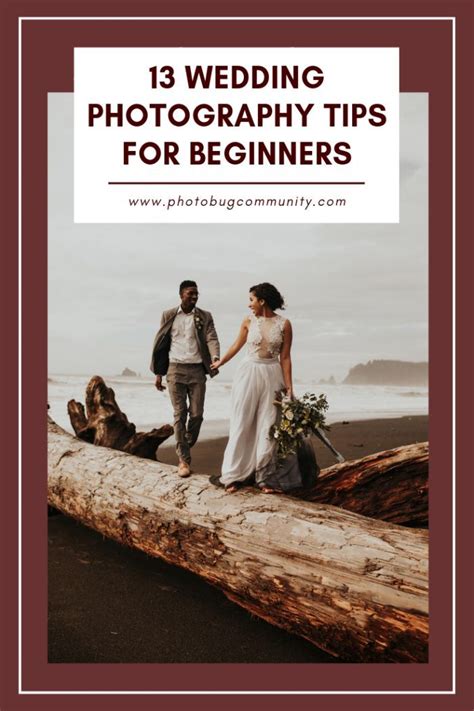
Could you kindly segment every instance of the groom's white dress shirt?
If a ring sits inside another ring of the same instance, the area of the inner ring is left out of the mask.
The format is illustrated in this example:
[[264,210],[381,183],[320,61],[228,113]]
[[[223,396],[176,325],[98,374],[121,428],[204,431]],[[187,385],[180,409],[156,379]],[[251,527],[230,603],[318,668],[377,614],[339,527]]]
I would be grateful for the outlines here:
[[169,354],[169,359],[170,363],[178,363],[191,364],[202,363],[202,358],[199,352],[194,322],[194,317],[195,311],[194,309],[188,314],[184,312],[180,305],[171,329],[171,342]]

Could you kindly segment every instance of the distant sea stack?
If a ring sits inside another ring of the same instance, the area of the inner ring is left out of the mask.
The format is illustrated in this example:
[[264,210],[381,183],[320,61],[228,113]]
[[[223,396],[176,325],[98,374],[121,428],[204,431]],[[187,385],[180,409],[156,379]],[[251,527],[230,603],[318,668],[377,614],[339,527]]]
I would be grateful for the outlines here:
[[124,376],[130,376],[137,377],[137,373],[127,367],[122,371],[121,375]]
[[344,379],[343,384],[358,385],[388,385],[411,386],[428,386],[428,362],[413,362],[393,360],[373,360],[363,364],[359,364],[351,368],[346,378]]
[[329,385],[335,385],[337,384],[335,379],[333,375],[331,375],[328,379],[322,378],[320,379],[318,384]]

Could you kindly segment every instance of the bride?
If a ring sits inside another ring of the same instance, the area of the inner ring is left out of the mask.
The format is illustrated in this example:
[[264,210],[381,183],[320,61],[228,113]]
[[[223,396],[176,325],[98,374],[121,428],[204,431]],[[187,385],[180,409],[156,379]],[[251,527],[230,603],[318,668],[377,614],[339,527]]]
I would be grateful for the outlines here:
[[284,299],[278,290],[271,283],[263,283],[250,287],[249,304],[251,314],[243,320],[236,340],[221,359],[211,366],[215,370],[230,361],[247,344],[246,357],[241,361],[235,374],[232,391],[229,439],[224,455],[220,481],[230,493],[236,491],[242,484],[255,479],[256,484],[266,493],[276,493],[301,486],[302,480],[296,456],[290,457],[281,464],[276,461],[276,441],[270,437],[269,431],[276,418],[277,410],[274,404],[275,394],[285,389],[287,397],[293,398],[291,353],[292,329],[290,321],[274,311],[284,309]]

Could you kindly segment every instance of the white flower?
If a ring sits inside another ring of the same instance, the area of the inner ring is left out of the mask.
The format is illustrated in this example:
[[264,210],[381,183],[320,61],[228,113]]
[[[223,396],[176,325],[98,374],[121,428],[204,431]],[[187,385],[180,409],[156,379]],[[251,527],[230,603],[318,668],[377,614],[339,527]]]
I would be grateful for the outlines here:
[[291,420],[289,421],[293,420],[294,416],[294,414],[290,409],[289,411],[285,413],[285,415],[286,419]]

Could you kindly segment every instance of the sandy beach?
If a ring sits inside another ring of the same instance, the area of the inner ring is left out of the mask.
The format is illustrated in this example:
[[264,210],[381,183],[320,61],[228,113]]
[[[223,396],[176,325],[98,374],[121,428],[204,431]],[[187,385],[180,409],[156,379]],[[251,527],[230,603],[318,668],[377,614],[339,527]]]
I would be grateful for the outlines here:
[[[331,663],[337,661],[307,642],[263,622],[232,603],[218,590],[200,580],[197,576],[136,551],[124,548],[64,516],[56,515],[49,518],[49,662],[131,663],[228,662],[320,662]],[[348,459],[355,459],[374,452],[428,439],[428,416],[411,415],[405,417],[334,423],[329,434],[332,443]],[[218,473],[226,441],[225,436],[199,441],[193,451],[194,476],[205,476]],[[315,447],[319,465],[323,468],[335,463],[333,455],[317,441]],[[172,443],[160,448],[160,461],[176,464],[176,455]]]

